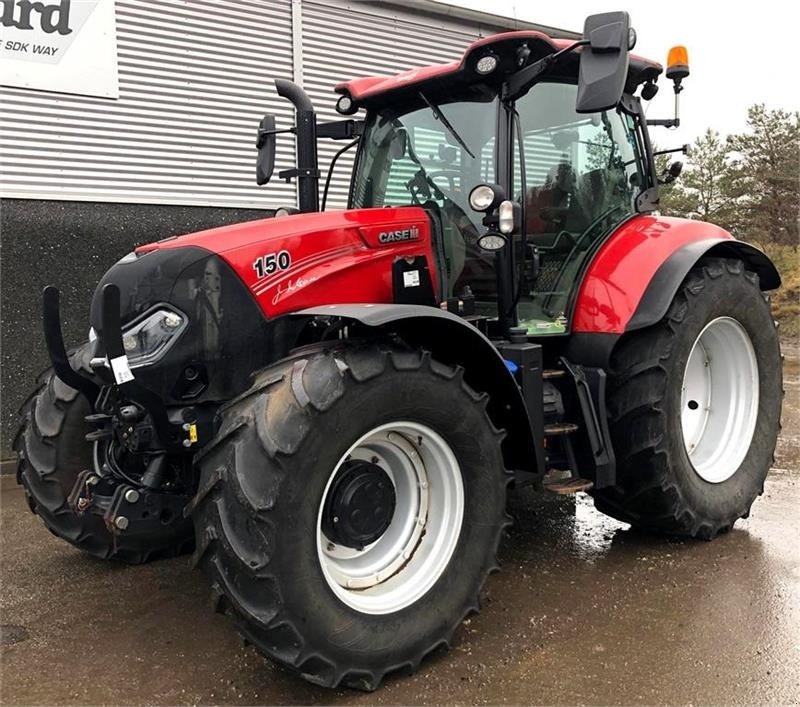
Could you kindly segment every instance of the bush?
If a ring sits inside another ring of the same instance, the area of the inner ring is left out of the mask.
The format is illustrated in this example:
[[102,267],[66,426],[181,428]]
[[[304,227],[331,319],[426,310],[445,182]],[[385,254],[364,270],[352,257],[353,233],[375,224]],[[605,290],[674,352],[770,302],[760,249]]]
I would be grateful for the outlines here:
[[781,288],[772,293],[773,312],[780,325],[781,338],[786,343],[792,342],[797,344],[800,337],[800,251],[797,247],[768,243],[764,243],[763,248],[772,259],[779,271],[783,281]]

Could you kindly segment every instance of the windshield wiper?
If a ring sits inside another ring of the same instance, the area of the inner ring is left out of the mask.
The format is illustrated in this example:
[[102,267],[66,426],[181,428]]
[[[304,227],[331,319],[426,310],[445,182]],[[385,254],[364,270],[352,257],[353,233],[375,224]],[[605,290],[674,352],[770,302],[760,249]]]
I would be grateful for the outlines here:
[[421,91],[419,95],[434,114],[437,120],[439,120],[450,133],[451,135],[470,156],[471,158],[475,159],[475,156],[461,137],[443,113],[439,107],[427,99]]

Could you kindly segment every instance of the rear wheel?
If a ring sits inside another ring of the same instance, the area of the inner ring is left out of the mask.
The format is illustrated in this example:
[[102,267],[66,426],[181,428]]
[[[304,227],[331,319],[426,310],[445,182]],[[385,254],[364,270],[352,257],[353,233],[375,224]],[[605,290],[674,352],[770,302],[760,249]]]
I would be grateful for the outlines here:
[[746,271],[741,261],[717,259],[704,261],[689,274],[663,320],[653,327],[627,335],[614,352],[610,380],[609,411],[610,429],[617,457],[617,486],[594,492],[597,509],[636,526],[674,534],[709,539],[730,529],[737,518],[746,517],[755,498],[762,492],[779,433],[782,390],[779,342],[771,313],[754,273]]
[[502,436],[485,414],[486,396],[479,396],[463,382],[460,370],[449,368],[418,352],[387,352],[369,348],[344,348],[283,362],[261,373],[254,389],[223,411],[221,431],[200,457],[201,483],[194,505],[198,561],[209,574],[221,609],[230,614],[245,637],[264,653],[292,667],[313,683],[331,687],[341,684],[374,690],[387,672],[415,668],[428,653],[447,643],[465,615],[478,609],[478,594],[489,572],[496,568],[496,550],[505,523],[506,474],[500,447]]

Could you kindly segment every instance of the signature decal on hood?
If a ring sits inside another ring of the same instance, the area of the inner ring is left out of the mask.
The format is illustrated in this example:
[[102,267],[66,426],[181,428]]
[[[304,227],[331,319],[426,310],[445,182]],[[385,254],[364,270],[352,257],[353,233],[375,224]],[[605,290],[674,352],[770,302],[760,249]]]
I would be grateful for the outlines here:
[[313,283],[319,279],[315,276],[311,276],[309,277],[299,277],[294,280],[290,280],[285,284],[279,284],[275,293],[272,299],[272,304],[277,305],[284,297],[288,296]]

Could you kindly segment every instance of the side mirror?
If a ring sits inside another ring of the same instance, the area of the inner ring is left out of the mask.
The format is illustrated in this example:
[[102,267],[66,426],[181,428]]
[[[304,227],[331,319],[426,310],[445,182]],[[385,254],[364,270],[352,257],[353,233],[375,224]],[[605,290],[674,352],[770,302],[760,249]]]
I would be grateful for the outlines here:
[[588,43],[581,51],[576,109],[577,113],[593,113],[614,108],[620,100],[626,83],[629,64],[628,52],[635,42],[635,35],[630,26],[630,20],[627,12],[619,11],[587,16],[584,28],[584,40]]
[[663,184],[668,184],[675,181],[680,175],[682,173],[683,165],[683,161],[673,161],[665,171],[664,175],[660,181]]
[[260,122],[257,137],[256,145],[258,152],[256,167],[256,181],[258,185],[263,185],[269,182],[274,170],[275,163],[276,143],[275,115],[265,115]]

